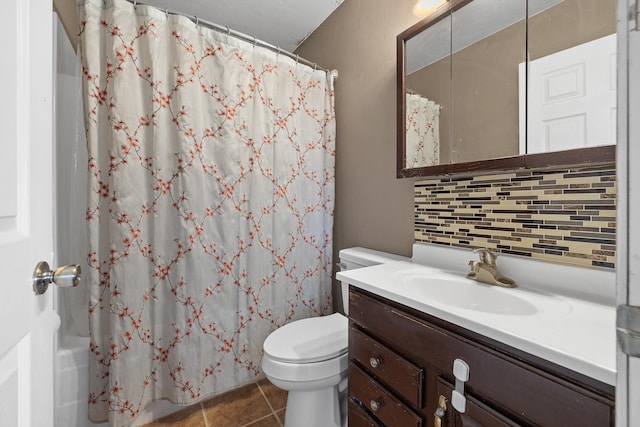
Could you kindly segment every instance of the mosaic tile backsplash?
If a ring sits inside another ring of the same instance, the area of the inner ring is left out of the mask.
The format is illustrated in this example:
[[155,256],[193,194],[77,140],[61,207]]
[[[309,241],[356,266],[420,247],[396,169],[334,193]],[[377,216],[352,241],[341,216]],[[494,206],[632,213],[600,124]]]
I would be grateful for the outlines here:
[[614,269],[616,260],[616,176],[615,165],[583,169],[530,170],[470,177],[449,177],[417,181],[415,185],[415,241],[470,248],[485,247],[499,252],[576,265]]

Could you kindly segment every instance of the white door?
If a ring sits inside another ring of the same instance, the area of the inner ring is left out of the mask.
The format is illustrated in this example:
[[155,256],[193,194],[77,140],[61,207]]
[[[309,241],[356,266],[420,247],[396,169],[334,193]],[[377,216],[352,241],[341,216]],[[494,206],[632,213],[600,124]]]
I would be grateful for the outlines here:
[[[618,5],[619,61],[618,81],[620,86],[619,95],[622,98],[619,103],[620,116],[618,122],[619,133],[617,158],[619,190],[618,216],[619,240],[618,244],[620,260],[617,272],[618,304],[640,307],[640,220],[640,170],[638,166],[640,159],[640,14],[628,12],[638,8],[637,0],[620,0]],[[631,357],[623,353],[618,346],[617,368],[618,372],[616,390],[616,427],[640,426],[640,357]]]
[[60,321],[52,308],[52,290],[41,296],[35,296],[32,287],[31,275],[38,261],[52,261],[52,70],[52,0],[3,0],[0,16],[0,39],[3,43],[0,73],[0,224],[0,426],[39,427],[53,426],[53,337]]
[[[550,152],[603,145],[616,144],[616,34],[612,34],[529,62],[528,77],[529,86],[528,91],[527,128],[526,153]],[[520,65],[520,72],[524,73],[524,64]]]

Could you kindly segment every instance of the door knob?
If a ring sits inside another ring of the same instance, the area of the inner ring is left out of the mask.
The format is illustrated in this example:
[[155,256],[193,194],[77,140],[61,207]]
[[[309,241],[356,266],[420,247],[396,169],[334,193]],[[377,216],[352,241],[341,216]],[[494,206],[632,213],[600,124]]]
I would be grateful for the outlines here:
[[35,294],[38,295],[45,293],[50,283],[54,283],[59,286],[64,287],[73,287],[77,286],[81,279],[81,270],[80,265],[68,265],[60,267],[52,271],[47,262],[42,261],[37,264],[33,274],[33,289]]

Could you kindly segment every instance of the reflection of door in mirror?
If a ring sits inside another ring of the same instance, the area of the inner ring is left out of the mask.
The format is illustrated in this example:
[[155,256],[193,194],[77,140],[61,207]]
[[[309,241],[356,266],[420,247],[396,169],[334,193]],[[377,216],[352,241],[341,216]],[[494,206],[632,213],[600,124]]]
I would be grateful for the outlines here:
[[[527,103],[526,121],[521,110],[521,131],[520,153],[538,153],[616,144],[616,0],[565,0],[559,4],[536,14],[530,11],[529,24],[529,48],[531,56],[527,69],[524,63],[520,65],[520,105]],[[542,2],[547,0],[530,0],[530,3]]]
[[[527,76],[525,63],[521,64],[521,99],[528,99],[527,121],[521,120],[521,124],[526,123],[526,132],[521,132],[521,153],[538,153],[616,144],[616,35],[612,34],[541,58],[530,62]],[[524,74],[528,83],[528,98],[524,86]],[[526,142],[522,138],[526,134]]]

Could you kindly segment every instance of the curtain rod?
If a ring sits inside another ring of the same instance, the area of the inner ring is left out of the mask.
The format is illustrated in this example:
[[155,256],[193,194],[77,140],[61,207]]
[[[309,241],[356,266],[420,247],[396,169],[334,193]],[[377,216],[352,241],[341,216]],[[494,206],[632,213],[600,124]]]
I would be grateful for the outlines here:
[[224,33],[253,44],[266,48],[275,52],[293,58],[297,63],[301,63],[310,67],[324,71],[332,75],[336,80],[338,77],[338,70],[329,70],[319,66],[315,63],[300,57],[298,55],[283,49],[279,47],[243,33],[231,29],[227,26],[223,26],[201,19],[196,16],[192,16],[167,8],[163,9],[155,6],[139,2],[135,0],[126,0],[132,3],[135,9],[139,5],[149,6],[165,12],[166,15],[175,15],[182,16],[194,22],[197,26],[201,25],[219,32]]

